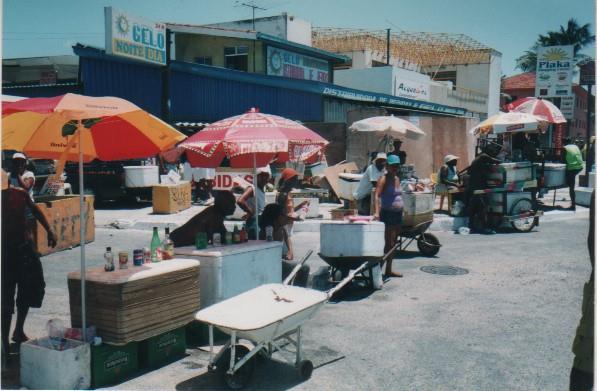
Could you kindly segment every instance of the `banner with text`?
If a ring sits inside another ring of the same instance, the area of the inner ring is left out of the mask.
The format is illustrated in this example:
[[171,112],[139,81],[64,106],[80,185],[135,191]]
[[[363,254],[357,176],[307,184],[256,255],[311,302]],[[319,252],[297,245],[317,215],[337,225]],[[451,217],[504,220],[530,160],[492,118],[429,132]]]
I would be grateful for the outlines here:
[[553,97],[568,96],[572,94],[571,88],[572,84],[572,76],[574,65],[573,45],[557,46],[539,47],[537,50],[537,64],[535,94],[538,97]]
[[105,7],[105,45],[106,53],[149,62],[162,65],[166,65],[166,28],[165,24],[149,21],[140,17],[134,16],[112,7]]
[[394,80],[394,96],[402,97],[411,99],[428,101],[430,96],[429,89],[429,83],[418,81],[409,80],[396,77]]
[[323,82],[329,82],[329,65],[328,61],[287,51],[276,47],[267,46],[267,74],[272,75],[305,80],[313,80]]

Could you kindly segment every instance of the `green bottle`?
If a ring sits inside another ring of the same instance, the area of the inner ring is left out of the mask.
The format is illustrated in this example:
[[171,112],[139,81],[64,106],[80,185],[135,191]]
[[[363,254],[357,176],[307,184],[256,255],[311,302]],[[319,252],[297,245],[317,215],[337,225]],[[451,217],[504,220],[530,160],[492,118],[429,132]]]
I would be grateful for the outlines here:
[[151,248],[151,261],[155,263],[160,261],[161,256],[160,252],[161,248],[161,242],[158,233],[158,229],[157,227],[153,227],[153,237],[152,235],[150,250]]

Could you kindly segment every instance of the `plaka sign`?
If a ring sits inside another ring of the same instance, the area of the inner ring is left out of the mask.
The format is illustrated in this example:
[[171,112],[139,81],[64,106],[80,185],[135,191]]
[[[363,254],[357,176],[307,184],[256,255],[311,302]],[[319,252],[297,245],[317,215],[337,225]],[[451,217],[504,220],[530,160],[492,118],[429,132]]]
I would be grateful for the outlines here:
[[565,46],[557,46],[539,47],[537,50],[537,65],[535,95],[538,97],[555,97],[568,96],[572,94],[571,88],[572,84],[572,76],[574,64],[574,54],[572,44]]
[[112,7],[105,7],[105,32],[106,44],[105,42],[106,53],[149,62],[161,65],[166,65],[166,28],[165,24],[149,21],[139,17],[134,16]]

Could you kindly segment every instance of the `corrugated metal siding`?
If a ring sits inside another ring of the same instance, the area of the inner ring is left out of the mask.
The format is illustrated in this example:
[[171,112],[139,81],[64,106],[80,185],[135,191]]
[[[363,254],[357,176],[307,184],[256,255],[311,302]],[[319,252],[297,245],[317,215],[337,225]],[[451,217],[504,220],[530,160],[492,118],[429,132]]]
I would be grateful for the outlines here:
[[258,107],[262,112],[278,115],[295,120],[306,121],[321,121],[323,116],[322,96],[318,94],[294,90],[273,87],[250,83],[209,77],[178,71],[172,71],[170,81],[171,117],[173,121],[204,121],[211,122],[246,112],[250,107]]
[[336,99],[325,98],[323,106],[324,108],[324,122],[334,122],[347,123],[347,112],[354,110],[367,108],[372,106],[355,103],[349,101]]
[[157,116],[161,116],[161,93],[162,87],[161,68],[130,63],[90,58],[80,57],[81,76],[85,95],[96,96],[115,96],[128,100],[143,109]]

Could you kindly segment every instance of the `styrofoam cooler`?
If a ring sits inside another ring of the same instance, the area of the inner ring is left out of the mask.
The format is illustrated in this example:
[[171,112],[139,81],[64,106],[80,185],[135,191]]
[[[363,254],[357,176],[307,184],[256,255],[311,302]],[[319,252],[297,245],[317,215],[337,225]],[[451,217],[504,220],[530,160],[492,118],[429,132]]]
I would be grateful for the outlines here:
[[350,201],[354,200],[353,194],[356,190],[363,175],[364,174],[340,173],[339,176],[338,186],[338,190],[339,194],[337,194],[338,197]]
[[555,163],[545,163],[544,172],[544,183],[545,187],[562,187],[566,185],[565,164]]
[[91,353],[89,343],[73,340],[66,340],[68,345],[65,350],[57,350],[46,347],[50,340],[49,336],[22,343],[20,347],[20,369],[21,385],[30,389],[89,389],[91,382]]
[[199,250],[192,246],[181,247],[175,248],[175,255],[183,255],[187,258],[200,260],[200,297],[201,309],[264,284],[271,283],[280,283],[282,278],[282,242],[250,241],[245,243],[233,245],[213,246]]
[[155,185],[159,185],[159,173],[158,166],[149,165],[147,166],[124,166],[125,176],[125,186],[130,188],[145,187],[151,187]]
[[492,172],[489,176],[489,179],[502,182],[509,183],[521,181],[530,181],[534,179],[533,171],[534,169],[532,162],[517,162],[515,163],[502,163],[498,165],[496,172]]
[[343,221],[324,222],[320,226],[320,252],[323,256],[330,257],[380,257],[384,255],[384,238],[385,225],[380,222],[369,222],[365,223],[357,222],[352,223]]
[[[489,200],[488,211],[496,213],[509,214],[513,205],[519,200],[524,198],[531,199],[531,192],[508,192],[506,193],[489,193]],[[505,198],[505,211],[504,208],[504,196]]]

